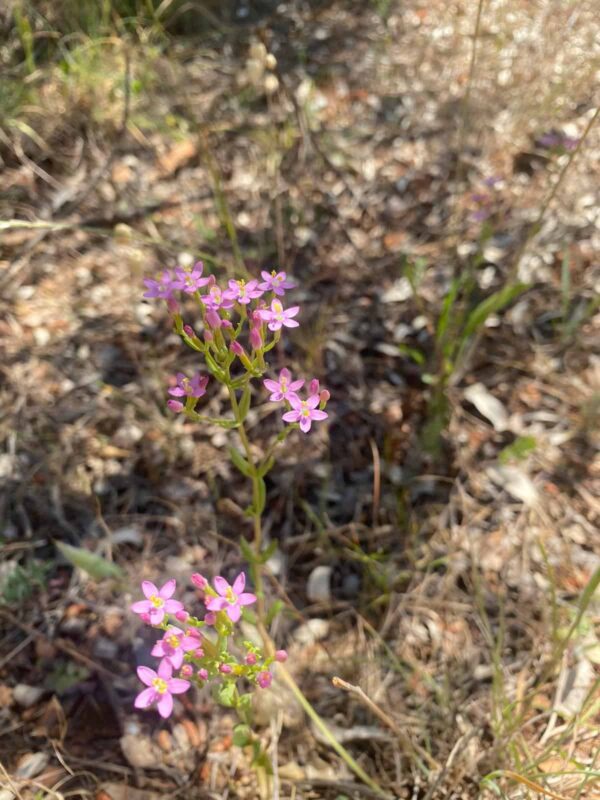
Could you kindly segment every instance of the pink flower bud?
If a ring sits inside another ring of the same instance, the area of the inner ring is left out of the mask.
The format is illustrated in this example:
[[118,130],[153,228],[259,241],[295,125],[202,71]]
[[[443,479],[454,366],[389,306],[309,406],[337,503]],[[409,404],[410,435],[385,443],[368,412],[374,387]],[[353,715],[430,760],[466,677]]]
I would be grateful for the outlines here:
[[141,613],[139,616],[142,621],[147,624],[151,624],[151,621],[149,613]]
[[179,312],[179,304],[175,299],[171,297],[167,299],[167,306],[170,312],[176,314]]
[[272,682],[272,675],[269,671],[264,671],[259,673],[257,677],[257,682],[260,687],[264,689],[268,688]]
[[190,325],[183,325],[183,330],[187,336],[191,338],[195,338],[195,333],[193,329]]
[[204,617],[204,621],[206,625],[212,626],[215,624],[216,620],[216,613],[214,612],[209,611]]
[[248,653],[245,658],[245,663],[250,666],[255,665],[257,661],[257,656],[253,653]]
[[221,327],[229,329],[233,329],[233,325],[231,321],[226,319],[222,319],[224,320],[221,320]]
[[208,584],[208,580],[205,577],[198,573],[191,574],[191,581],[199,590],[204,590]]
[[261,335],[260,328],[256,327],[251,327],[249,335],[249,340],[251,345],[254,350],[259,350],[263,345],[263,340]]
[[316,379],[312,379],[309,385],[308,394],[311,395],[318,394],[320,389],[320,385],[318,379],[314,378]]
[[323,389],[320,393],[320,410],[324,409],[331,396],[329,391],[325,389]]
[[180,402],[176,400],[170,399],[167,402],[167,406],[176,413],[180,413],[184,409],[184,405]]
[[188,612],[183,609],[179,610],[175,613],[175,615],[176,619],[181,622],[185,622],[189,616]]
[[203,337],[205,342],[208,343],[212,342],[214,338],[212,333],[210,331],[206,330],[203,333]]
[[222,321],[218,313],[213,309],[211,309],[206,312],[206,321],[212,328],[217,329],[221,327]]
[[194,637],[200,639],[201,635],[197,628],[189,628],[185,630],[185,635],[188,636]]
[[193,655],[197,658],[203,658],[205,654],[203,649],[201,648],[197,648],[193,653]]
[[198,670],[197,675],[200,679],[204,681],[208,680],[209,674],[208,676],[208,671],[204,668],[202,668]]
[[287,651],[282,649],[275,652],[275,660],[278,662],[282,663],[288,660],[288,655]]
[[232,668],[230,665],[226,664],[221,664],[219,667],[219,671],[223,674],[229,674],[232,672]]
[[239,356],[243,356],[244,354],[244,350],[242,346],[237,341],[233,341],[230,345],[230,349],[235,355]]
[[193,672],[193,667],[189,664],[183,664],[180,670],[180,676],[184,678],[187,678],[192,676]]

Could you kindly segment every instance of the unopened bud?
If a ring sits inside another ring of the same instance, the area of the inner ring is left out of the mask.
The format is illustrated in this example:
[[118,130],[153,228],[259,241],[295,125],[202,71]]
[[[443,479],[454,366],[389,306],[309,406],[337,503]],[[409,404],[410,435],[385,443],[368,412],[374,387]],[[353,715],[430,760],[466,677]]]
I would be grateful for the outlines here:
[[208,671],[204,668],[202,668],[198,670],[197,675],[200,679],[204,681],[208,680],[209,674],[208,676]]
[[191,338],[195,338],[195,333],[193,329],[190,325],[184,325],[183,330],[188,337]]
[[178,401],[170,398],[167,402],[167,406],[176,413],[180,413],[184,409],[184,405]]
[[272,674],[267,671],[262,671],[257,677],[257,682],[260,687],[264,689],[268,688],[272,682]]
[[259,327],[251,327],[249,335],[249,340],[251,345],[254,350],[258,350],[262,348],[263,344],[262,336]]
[[206,321],[212,328],[217,329],[221,327],[222,321],[218,313],[213,309],[211,309],[206,312]]
[[192,676],[193,672],[193,667],[189,664],[183,664],[180,670],[180,673],[181,677],[187,678]]
[[215,625],[216,619],[216,613],[211,611],[210,611],[205,615],[204,620],[205,624],[211,626]]
[[203,591],[207,587],[208,581],[205,577],[198,573],[191,574],[191,581],[195,587]]
[[248,653],[245,658],[245,662],[246,664],[251,666],[255,665],[257,661],[257,656],[253,653]]
[[175,617],[178,621],[183,622],[187,620],[189,615],[187,611],[186,611],[182,609],[180,610],[179,610],[175,613]]
[[312,379],[309,385],[309,389],[308,391],[309,395],[319,394],[320,386],[318,379],[314,378],[316,379]]
[[320,408],[322,411],[325,407],[331,396],[329,391],[325,389],[320,392]]
[[229,674],[232,672],[232,668],[230,665],[226,664],[221,664],[219,667],[219,671],[223,674]]
[[214,337],[211,331],[205,330],[203,333],[203,337],[206,343],[209,343],[213,341]]
[[236,355],[240,357],[244,355],[244,350],[242,346],[236,341],[232,341],[230,345],[230,350]]
[[151,624],[151,619],[149,614],[147,613],[143,613],[139,615],[141,620],[145,623],[147,624]]
[[179,303],[173,298],[168,298],[166,302],[167,302],[167,306],[170,312],[174,314],[178,313],[179,311]]
[[280,663],[286,662],[288,658],[288,654],[287,651],[282,649],[275,652],[275,660]]

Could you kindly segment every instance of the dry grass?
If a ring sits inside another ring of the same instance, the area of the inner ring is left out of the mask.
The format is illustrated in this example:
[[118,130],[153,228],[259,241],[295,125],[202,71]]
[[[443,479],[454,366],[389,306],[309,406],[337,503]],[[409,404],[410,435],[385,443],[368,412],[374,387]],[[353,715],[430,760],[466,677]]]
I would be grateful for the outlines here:
[[[598,721],[598,596],[588,590],[598,570],[598,413],[600,390],[597,299],[599,128],[593,128],[520,268],[531,288],[479,330],[479,347],[448,387],[450,422],[436,459],[420,447],[436,354],[435,323],[454,276],[474,269],[473,305],[503,285],[538,208],[568,156],[539,142],[550,131],[579,136],[593,111],[599,27],[593,3],[486,1],[468,110],[463,109],[475,8],[465,2],[374,5],[330,3],[266,13],[257,25],[230,24],[198,42],[141,27],[128,41],[115,35],[64,43],[68,69],[39,61],[26,83],[29,101],[3,118],[0,218],[32,221],[33,226],[1,230],[0,397],[0,525],[0,580],[20,565],[25,597],[5,596],[17,621],[0,630],[0,735],[8,790],[32,798],[36,786],[16,776],[20,758],[33,751],[49,754],[46,797],[95,795],[101,782],[114,800],[127,784],[146,797],[252,797],[256,791],[246,755],[231,748],[231,718],[215,710],[208,696],[179,710],[162,731],[152,716],[131,713],[132,669],[148,645],[122,610],[140,577],[172,574],[182,581],[200,564],[211,575],[239,567],[245,490],[227,464],[225,432],[189,427],[164,411],[165,375],[190,365],[160,308],[141,301],[141,279],[186,254],[201,255],[218,276],[234,269],[236,253],[223,223],[233,225],[250,273],[279,262],[299,279],[303,326],[280,359],[317,374],[332,391],[330,426],[288,449],[270,482],[266,534],[277,538],[282,556],[268,589],[287,603],[272,632],[291,651],[290,666],[307,695],[368,773],[396,798],[595,798],[600,784]],[[257,715],[266,744],[277,757],[280,798],[365,797],[280,688],[262,696]],[[128,573],[127,587],[92,583],[57,559],[54,539],[110,553]],[[307,598],[306,584],[315,566],[333,566],[331,599],[320,603]],[[249,420],[258,448],[276,427],[268,408],[260,405]],[[46,686],[46,694],[29,710],[12,703],[15,683]],[[331,683],[334,676],[360,687],[389,720]],[[484,192],[492,212],[485,227],[473,217],[473,194]],[[405,277],[404,264],[425,259],[416,298]],[[257,68],[259,38],[277,58],[277,67]],[[132,740],[149,749],[153,770],[134,761]],[[222,399],[213,389],[207,412],[218,416]],[[309,619],[321,634],[305,640]]]

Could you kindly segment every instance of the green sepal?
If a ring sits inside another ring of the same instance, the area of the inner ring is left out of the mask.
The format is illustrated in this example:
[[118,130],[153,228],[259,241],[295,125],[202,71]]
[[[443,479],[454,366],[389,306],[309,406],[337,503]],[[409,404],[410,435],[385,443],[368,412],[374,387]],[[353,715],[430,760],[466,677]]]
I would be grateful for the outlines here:
[[246,561],[251,565],[257,563],[257,557],[249,543],[242,537],[240,540],[240,548],[243,555]]
[[265,462],[260,465],[257,469],[257,473],[259,477],[263,478],[273,467],[275,463],[275,459],[273,456],[269,456]]
[[284,609],[285,605],[281,599],[276,599],[271,605],[267,614],[265,623],[268,628],[271,624],[279,613]]
[[248,413],[250,407],[251,397],[251,392],[249,384],[246,384],[239,405],[239,413],[241,421],[245,419]]

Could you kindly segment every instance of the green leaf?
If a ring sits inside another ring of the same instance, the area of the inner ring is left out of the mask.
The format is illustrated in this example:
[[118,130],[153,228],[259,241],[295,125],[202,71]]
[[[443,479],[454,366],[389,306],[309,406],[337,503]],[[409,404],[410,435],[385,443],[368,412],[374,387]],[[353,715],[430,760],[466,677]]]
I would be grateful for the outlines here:
[[285,605],[283,601],[278,599],[271,604],[268,612],[266,618],[266,623],[267,627],[271,624],[279,613],[284,609]]
[[120,567],[100,556],[84,548],[79,548],[60,542],[55,542],[56,546],[65,557],[69,561],[76,567],[86,572],[92,578],[97,581],[108,578],[122,579],[124,574]]
[[452,283],[450,289],[443,302],[441,311],[437,326],[436,335],[436,340],[439,344],[444,339],[448,326],[451,312],[456,301],[460,285],[460,281],[456,278]]
[[257,468],[257,473],[259,477],[263,477],[271,470],[275,463],[275,459],[274,456],[269,456],[269,458],[262,464]]
[[500,311],[514,299],[524,292],[530,285],[522,283],[516,283],[502,288],[481,302],[476,307],[469,315],[462,333],[461,338],[463,342],[479,329],[485,323],[489,316]]
[[537,444],[536,438],[532,436],[519,436],[513,442],[507,446],[500,452],[498,457],[501,464],[505,464],[513,460],[521,460],[524,458],[536,448]]
[[235,726],[233,730],[233,735],[232,739],[235,746],[242,748],[250,744],[252,740],[252,734],[248,725],[242,723]]
[[250,565],[257,563],[257,558],[255,553],[250,544],[242,537],[240,540],[240,548],[245,559]]
[[249,410],[251,398],[251,392],[249,384],[247,384],[244,389],[239,405],[239,409],[240,417],[242,421],[246,418]]
[[257,515],[261,515],[263,513],[266,503],[266,485],[264,480],[261,476],[257,478],[258,494],[255,512]]
[[250,713],[252,708],[252,693],[246,693],[239,696],[237,706],[238,711],[243,715],[246,715]]
[[222,705],[226,707],[234,707],[235,703],[235,694],[236,690],[235,683],[231,682],[227,682],[218,687],[216,694],[217,701]]
[[421,351],[415,348],[409,346],[405,344],[398,344],[397,346],[399,351],[404,355],[410,357],[413,361],[419,365],[423,365],[425,362],[425,358]]
[[277,541],[273,539],[269,544],[260,554],[259,563],[264,564],[271,558],[277,549]]
[[235,447],[230,447],[229,450],[230,457],[234,465],[244,476],[252,478],[254,474],[254,468]]

